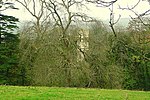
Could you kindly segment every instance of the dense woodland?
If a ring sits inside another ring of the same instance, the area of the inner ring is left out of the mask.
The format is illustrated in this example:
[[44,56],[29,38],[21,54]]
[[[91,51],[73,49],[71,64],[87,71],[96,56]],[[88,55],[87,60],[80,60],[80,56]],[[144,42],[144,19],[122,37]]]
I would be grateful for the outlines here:
[[[45,86],[70,87],[108,88],[111,89],[120,89],[143,90],[150,90],[150,22],[149,17],[142,16],[138,16],[135,18],[131,18],[127,28],[123,28],[112,23],[112,16],[110,16],[110,28],[101,21],[98,21],[82,13],[75,13],[71,12],[71,6],[83,7],[85,1],[65,0],[60,0],[60,2],[55,0],[36,0],[23,1],[15,0],[19,3],[37,20],[33,21],[24,22],[21,26],[17,27],[17,23],[20,23],[18,18],[13,17],[13,15],[5,15],[4,11],[8,9],[17,9],[14,4],[10,1],[0,0],[0,69],[0,85],[18,85]],[[90,0],[87,0],[87,2],[92,3],[98,3],[108,7],[118,1],[112,2],[90,2]],[[39,5],[40,10],[36,10],[36,6],[34,5]],[[84,43],[84,48],[81,48],[80,43]],[[111,10],[110,15],[113,14],[113,10]],[[80,34],[83,32],[87,32],[87,34]],[[30,9],[29,5],[34,7]]]

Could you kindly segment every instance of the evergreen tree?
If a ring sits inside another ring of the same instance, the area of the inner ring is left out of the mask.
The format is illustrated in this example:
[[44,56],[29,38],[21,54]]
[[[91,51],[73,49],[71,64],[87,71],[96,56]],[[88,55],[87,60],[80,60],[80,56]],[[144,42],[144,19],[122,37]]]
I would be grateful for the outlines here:
[[8,2],[0,0],[0,12],[1,10],[0,17],[0,74],[1,72],[0,77],[0,84],[8,84],[12,85],[11,84],[15,85],[17,81],[18,76],[17,72],[18,74],[18,55],[17,51],[18,41],[18,35],[14,33],[13,34],[14,29],[18,28],[17,27],[16,23],[18,22],[18,19],[12,16],[7,16],[9,15],[1,14],[6,10],[10,8],[15,9],[16,9],[13,5],[13,3]]

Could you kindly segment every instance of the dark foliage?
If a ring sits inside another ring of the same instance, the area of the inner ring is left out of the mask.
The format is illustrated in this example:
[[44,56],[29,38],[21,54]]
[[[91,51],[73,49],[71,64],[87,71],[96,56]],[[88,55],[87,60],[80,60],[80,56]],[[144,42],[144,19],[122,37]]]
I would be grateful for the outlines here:
[[[18,36],[16,33],[13,33],[14,29],[18,28],[17,27],[16,23],[19,21],[18,19],[12,16],[4,15],[5,14],[0,14],[0,84],[2,84],[17,85],[18,83],[18,77],[20,76],[19,74],[18,63],[19,65],[18,52],[18,45],[19,41]],[[5,4],[3,3],[5,2],[1,3],[2,4]],[[7,5],[9,5],[8,2]],[[2,7],[4,5],[0,6]]]

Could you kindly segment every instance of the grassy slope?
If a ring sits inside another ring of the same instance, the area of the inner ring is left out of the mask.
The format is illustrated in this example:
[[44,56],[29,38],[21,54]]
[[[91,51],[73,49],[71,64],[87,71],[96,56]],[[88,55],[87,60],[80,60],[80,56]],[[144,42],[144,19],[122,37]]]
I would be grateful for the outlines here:
[[0,86],[0,100],[150,100],[150,92],[135,91],[119,90],[113,90],[95,89],[87,89],[79,88],[81,89],[73,88],[57,88],[51,87],[53,88],[43,87],[26,87],[8,86]]

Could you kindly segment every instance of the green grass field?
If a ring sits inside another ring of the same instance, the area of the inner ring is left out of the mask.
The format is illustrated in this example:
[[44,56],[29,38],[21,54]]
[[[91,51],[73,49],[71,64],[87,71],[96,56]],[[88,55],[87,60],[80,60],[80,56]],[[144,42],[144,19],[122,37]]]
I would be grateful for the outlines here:
[[35,87],[11,86],[0,86],[0,100],[150,100],[150,92],[138,91],[119,90],[115,90],[97,89],[93,89],[75,88],[66,88],[48,87]]

